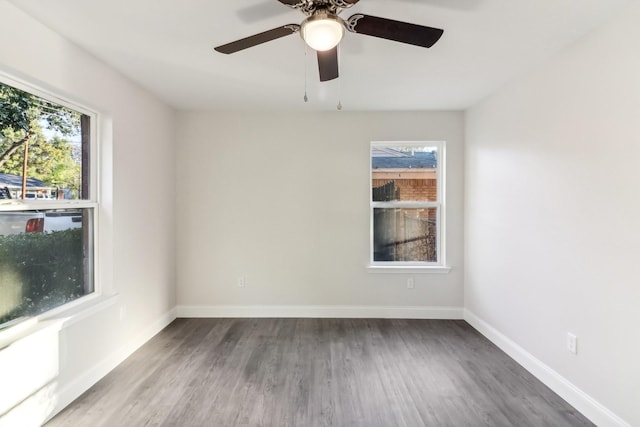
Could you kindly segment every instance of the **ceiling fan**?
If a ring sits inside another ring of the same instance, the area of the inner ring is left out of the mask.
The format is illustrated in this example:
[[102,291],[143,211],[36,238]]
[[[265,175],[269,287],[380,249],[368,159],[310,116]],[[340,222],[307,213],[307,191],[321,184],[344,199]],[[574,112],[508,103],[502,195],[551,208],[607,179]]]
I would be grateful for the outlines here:
[[283,4],[304,13],[308,17],[300,24],[288,24],[226,44],[216,47],[215,50],[221,53],[230,54],[298,32],[309,47],[317,51],[320,81],[327,81],[339,77],[338,60],[338,45],[342,39],[346,30],[353,33],[358,33],[427,48],[438,42],[444,30],[362,14],[354,14],[345,21],[338,16],[342,11],[355,5],[360,0],[276,0]]

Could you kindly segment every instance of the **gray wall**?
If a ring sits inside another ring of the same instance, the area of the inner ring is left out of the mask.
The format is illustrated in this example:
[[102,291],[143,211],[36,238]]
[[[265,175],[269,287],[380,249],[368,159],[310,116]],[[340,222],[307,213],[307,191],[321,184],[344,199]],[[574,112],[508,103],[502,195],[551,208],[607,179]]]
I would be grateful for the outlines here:
[[[179,118],[178,183],[178,312],[196,314],[179,307],[201,307],[199,313],[214,315],[223,307],[244,307],[246,314],[258,314],[250,307],[265,306],[381,307],[462,307],[463,240],[462,227],[462,148],[463,130],[462,113],[437,112],[389,113],[293,113],[209,112],[181,114]],[[406,286],[407,274],[377,274],[368,272],[369,250],[369,143],[374,140],[445,140],[447,144],[447,230],[448,262],[454,267],[449,274],[415,274],[416,288],[409,291]],[[237,277],[247,277],[247,287],[236,287]],[[364,311],[341,311],[346,316]],[[273,315],[292,313],[273,309]]]

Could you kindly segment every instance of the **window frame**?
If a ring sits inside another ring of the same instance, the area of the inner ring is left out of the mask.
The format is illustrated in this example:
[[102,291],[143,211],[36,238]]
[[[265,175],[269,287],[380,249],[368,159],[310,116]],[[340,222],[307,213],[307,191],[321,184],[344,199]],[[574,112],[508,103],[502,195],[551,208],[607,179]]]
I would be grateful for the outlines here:
[[75,312],[91,302],[96,302],[100,305],[99,298],[105,296],[105,290],[99,278],[99,271],[100,225],[99,220],[100,202],[100,181],[101,174],[99,168],[100,162],[99,125],[101,117],[98,112],[82,104],[28,82],[19,79],[0,71],[0,82],[73,110],[89,117],[89,158],[87,164],[89,171],[88,195],[83,195],[84,199],[78,200],[38,199],[13,199],[0,201],[0,212],[43,211],[54,209],[87,209],[90,214],[90,240],[92,248],[88,261],[90,262],[88,275],[93,284],[93,291],[76,299],[36,315],[18,324],[10,325],[0,330],[1,339],[19,324],[29,324],[52,318],[64,313],[70,313]]
[[[446,141],[422,141],[415,140],[411,141],[371,141],[369,149],[369,177],[368,181],[369,201],[369,271],[415,270],[417,272],[442,272],[447,273],[450,269],[446,265],[446,244],[445,240],[446,220],[445,202],[446,198]],[[436,184],[437,201],[373,201],[372,181],[373,177],[372,154],[374,147],[427,147],[429,146],[436,147],[437,151]],[[374,261],[374,210],[377,208],[436,208],[436,250],[437,258],[436,262],[422,261]]]

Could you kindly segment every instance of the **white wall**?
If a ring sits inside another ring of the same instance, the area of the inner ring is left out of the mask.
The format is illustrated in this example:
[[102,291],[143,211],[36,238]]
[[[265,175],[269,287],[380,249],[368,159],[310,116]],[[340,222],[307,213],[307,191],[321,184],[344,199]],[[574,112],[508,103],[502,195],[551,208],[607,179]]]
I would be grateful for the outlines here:
[[[6,2],[0,0],[0,14],[4,23],[0,28],[0,71],[64,96],[98,111],[103,117],[103,147],[104,197],[101,212],[102,233],[100,262],[103,285],[114,288],[119,295],[115,303],[61,331],[59,337],[59,373],[52,386],[47,389],[46,412],[35,415],[33,406],[29,407],[32,422],[38,424],[37,418],[49,415],[110,368],[171,318],[175,303],[175,205],[174,112],[151,95]],[[120,321],[120,308],[125,308],[124,319]],[[0,387],[12,386],[0,381]],[[42,354],[42,358],[54,356]]]
[[[178,183],[178,313],[188,315],[370,315],[431,316],[439,310],[414,310],[407,307],[445,308],[442,313],[449,315],[462,307],[463,238],[462,209],[462,148],[463,132],[462,113],[363,113],[341,112],[308,113],[209,112],[205,113],[184,113],[179,116]],[[369,258],[369,143],[373,140],[445,140],[447,144],[447,177],[448,263],[454,267],[449,274],[414,275],[417,287],[410,291],[406,286],[407,274],[371,274],[366,269]],[[310,306],[332,307],[339,310],[310,311]],[[235,286],[240,276],[247,277],[247,287]],[[250,307],[246,310],[224,310],[230,306]],[[300,311],[291,311],[291,306],[304,306]],[[264,311],[254,306],[268,306]]]
[[[640,59],[640,7],[636,4],[608,25],[580,41],[545,66],[489,98],[466,113],[465,216],[465,306],[467,310],[632,425],[640,425],[640,342],[637,328],[640,323],[640,281],[636,264],[640,259]],[[568,353],[564,343],[569,330],[578,336],[578,355]],[[612,420],[603,418],[601,426]]]

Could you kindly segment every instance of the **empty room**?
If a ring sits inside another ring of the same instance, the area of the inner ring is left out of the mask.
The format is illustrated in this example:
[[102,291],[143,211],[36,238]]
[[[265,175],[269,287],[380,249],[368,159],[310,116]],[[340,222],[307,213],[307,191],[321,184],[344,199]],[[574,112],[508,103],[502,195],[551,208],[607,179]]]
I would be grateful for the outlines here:
[[63,426],[133,427],[138,426],[640,426],[640,309],[640,281],[634,266],[640,259],[640,4],[633,0],[552,0],[503,2],[496,0],[313,0],[156,1],[0,0],[0,329],[0,427]]

